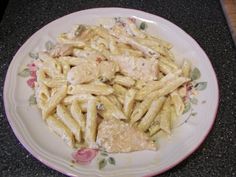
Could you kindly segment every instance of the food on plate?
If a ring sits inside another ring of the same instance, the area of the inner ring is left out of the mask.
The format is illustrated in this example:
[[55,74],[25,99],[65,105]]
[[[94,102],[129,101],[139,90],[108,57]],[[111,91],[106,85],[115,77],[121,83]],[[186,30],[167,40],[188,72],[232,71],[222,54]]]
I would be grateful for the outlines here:
[[137,26],[139,22],[132,18],[116,18],[112,27],[82,25],[76,25],[71,31],[58,35],[57,43],[51,50],[39,52],[39,56],[36,64],[38,69],[36,73],[37,77],[35,84],[35,92],[37,104],[42,112],[42,117],[45,121],[50,129],[63,139],[70,147],[75,147],[78,145],[91,148],[102,148],[109,152],[117,153],[144,150],[157,150],[156,144],[153,140],[161,132],[167,134],[171,134],[174,119],[183,114],[185,108],[184,97],[186,94],[186,85],[190,80],[191,64],[186,59],[181,67],[177,64],[171,51],[172,45],[158,37],[152,36]]

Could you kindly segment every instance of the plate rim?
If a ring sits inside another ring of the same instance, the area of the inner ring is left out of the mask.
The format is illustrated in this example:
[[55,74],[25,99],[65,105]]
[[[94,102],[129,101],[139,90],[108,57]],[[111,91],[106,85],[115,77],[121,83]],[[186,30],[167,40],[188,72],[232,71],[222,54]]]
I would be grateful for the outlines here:
[[[20,134],[15,126],[14,120],[9,117],[11,117],[9,111],[8,112],[9,105],[5,104],[7,103],[7,89],[6,85],[8,85],[10,81],[6,79],[11,76],[10,75],[10,70],[13,66],[13,62],[16,56],[22,47],[30,38],[50,24],[67,16],[75,14],[79,12],[84,13],[87,11],[108,10],[120,10],[131,11],[153,16],[160,18],[162,20],[172,24],[177,28],[182,31],[185,35],[203,51],[203,55],[207,58],[209,65],[213,72],[213,78],[216,84],[216,100],[217,100],[215,109],[212,121],[211,120],[209,128],[196,146],[189,152],[184,156],[172,164],[164,168],[158,172],[156,172],[145,175],[145,177],[150,177],[155,175],[159,175],[171,169],[186,159],[196,151],[203,143],[204,142],[211,131],[213,127],[216,120],[218,110],[219,106],[219,101],[220,97],[219,90],[219,83],[217,78],[216,73],[210,59],[209,58],[205,52],[196,40],[176,24],[158,15],[152,14],[141,10],[128,8],[112,7],[102,7],[98,8],[91,8],[73,12],[62,16],[48,23],[39,29],[35,32],[28,38],[27,38],[21,46],[16,52],[11,61],[8,67],[5,77],[3,92],[3,99],[5,115],[6,115],[8,122],[14,134],[23,147],[35,158],[48,167],[61,173],[68,176],[69,176],[73,175],[67,172],[62,168],[61,168],[54,164],[47,161],[42,158],[38,154],[33,152],[31,148]],[[79,176],[79,171],[78,174]]]

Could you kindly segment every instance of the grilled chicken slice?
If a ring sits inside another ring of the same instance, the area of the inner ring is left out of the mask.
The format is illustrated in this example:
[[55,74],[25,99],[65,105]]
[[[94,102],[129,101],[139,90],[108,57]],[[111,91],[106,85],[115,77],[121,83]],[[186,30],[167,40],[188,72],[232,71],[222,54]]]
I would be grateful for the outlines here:
[[69,44],[58,44],[55,46],[56,47],[52,49],[49,54],[50,54],[50,56],[54,57],[67,56],[72,55],[73,51],[73,46]]
[[115,119],[111,118],[109,119],[104,119],[100,124],[98,128],[97,140],[96,140],[98,145],[104,148],[108,152],[112,153],[123,152],[129,152],[143,150],[157,150],[157,148],[153,141],[151,141],[147,135],[139,130],[133,127],[129,124],[122,121]]
[[103,82],[110,80],[115,77],[115,73],[119,71],[119,68],[117,64],[111,61],[103,61],[97,60],[99,61],[93,60],[81,60],[80,64],[74,67],[72,67],[68,73],[67,77],[67,81],[74,85],[78,84],[87,83],[94,80],[98,79],[102,81]]
[[115,62],[119,65],[120,71],[121,73],[134,79],[139,80],[149,81],[156,80],[158,77],[158,60],[154,59],[148,59],[140,58],[129,56],[110,56],[111,60]]
[[110,30],[111,35],[112,35],[116,38],[118,42],[124,43],[129,45],[135,49],[136,49],[142,52],[143,53],[145,57],[150,58],[156,58],[156,59],[160,57],[160,54],[156,51],[152,49],[145,45],[139,43],[134,39],[128,36],[129,35],[123,35],[124,31],[123,29],[125,28],[115,28]]

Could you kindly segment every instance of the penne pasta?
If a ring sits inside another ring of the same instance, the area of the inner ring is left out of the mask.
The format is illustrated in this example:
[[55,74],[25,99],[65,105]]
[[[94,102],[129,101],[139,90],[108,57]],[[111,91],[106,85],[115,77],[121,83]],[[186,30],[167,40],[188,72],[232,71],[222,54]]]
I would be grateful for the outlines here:
[[49,116],[46,120],[46,122],[50,130],[51,129],[56,134],[63,139],[64,142],[71,147],[74,147],[75,145],[75,141],[73,133],[68,128],[66,125],[61,122],[58,118],[53,115]]
[[133,89],[129,89],[125,95],[125,97],[123,111],[127,118],[130,118],[130,116],[132,112],[135,102],[135,95],[137,91],[138,90]]
[[[159,38],[146,33],[144,22],[139,22],[140,19],[120,17],[109,19],[109,24],[102,24],[98,26],[79,24],[67,33],[63,33],[58,36],[56,45],[50,48],[46,45],[47,51],[39,52],[38,59],[34,62],[36,70],[35,94],[37,105],[41,110],[43,118],[50,129],[65,141],[70,147],[103,148],[109,147],[109,152],[127,152],[146,149],[151,150],[156,150],[154,142],[164,135],[169,135],[177,122],[177,118],[183,114],[185,106],[183,101],[188,93],[187,88],[190,77],[191,65],[189,61],[184,60],[183,65],[179,67],[171,50],[172,44]],[[116,150],[110,148],[115,146]]]
[[73,118],[76,120],[80,127],[83,133],[85,130],[85,116],[83,114],[79,104],[78,101],[74,100],[71,105],[70,110],[70,112]]
[[124,97],[127,91],[127,89],[122,86],[118,84],[114,84],[113,86],[114,92],[115,95]]
[[137,92],[136,97],[137,100],[142,100],[150,93],[155,90],[161,89],[162,88],[168,83],[172,81],[178,77],[179,74],[180,76],[181,70],[179,70],[173,73],[170,73],[164,77],[160,80],[158,81],[154,81],[149,83],[144,87]]
[[68,105],[68,104],[72,104],[73,101],[83,102],[87,102],[88,100],[94,98],[94,99],[97,97],[95,97],[90,94],[76,94],[68,96],[63,99],[63,104]]
[[68,86],[64,85],[59,88],[58,89],[54,95],[50,97],[50,98],[46,103],[42,110],[42,115],[43,119],[46,119],[51,113],[52,115],[52,113],[60,102],[64,99],[65,96],[66,98],[66,93],[67,87]]
[[60,63],[52,58],[50,55],[44,52],[39,52],[39,58],[43,60],[45,63],[50,69],[51,70],[56,74],[61,74],[62,72],[62,68]]
[[184,60],[183,64],[182,65],[182,72],[184,77],[190,77],[191,65],[189,61],[188,60]]
[[161,124],[157,123],[153,125],[149,128],[149,136],[153,136],[155,134],[160,130],[161,130],[160,125]]
[[133,111],[133,114],[132,112],[130,122],[132,125],[136,122],[142,118],[142,117],[147,111],[152,102],[152,101],[154,98],[149,99],[148,97],[147,99],[144,99],[138,106],[137,105]]
[[118,97],[117,99],[114,95],[110,95],[109,94],[108,99],[112,102],[120,109],[122,109],[122,105],[118,99]]
[[42,82],[48,87],[50,88],[59,87],[66,84],[68,82],[64,79],[58,78],[49,79],[51,78],[45,78]]
[[81,64],[82,63],[84,59],[82,58],[76,57],[66,56],[62,56],[64,57],[60,57],[59,60],[61,63],[65,63],[70,66],[71,64],[71,66],[75,66]]
[[178,116],[182,115],[182,114],[184,110],[185,106],[181,97],[180,96],[177,91],[175,91],[170,94],[171,95],[171,99],[173,104],[175,108],[176,114]]
[[75,136],[76,141],[81,142],[81,132],[79,124],[74,120],[69,111],[66,107],[60,104],[58,105],[57,106],[56,113],[59,118],[71,131]]
[[169,107],[170,109],[171,103],[170,98],[167,98],[165,102],[162,110],[160,114],[160,128],[164,131],[169,134],[171,133],[171,113]]
[[113,80],[115,84],[116,83],[126,87],[132,87],[135,83],[135,81],[131,78],[126,76],[116,75],[115,79]]
[[159,68],[159,69],[162,73],[167,74],[174,72],[173,71],[173,69],[168,65],[167,65],[161,61],[160,60],[158,64]]
[[161,109],[164,102],[165,102],[166,98],[165,97],[161,97],[157,99],[154,99],[151,104],[149,109],[145,115],[141,120],[138,126],[138,128],[142,130],[143,131],[149,130],[148,129],[151,125],[155,117]]
[[172,92],[180,86],[185,83],[189,81],[189,79],[188,78],[181,77],[177,78],[177,79],[170,82],[165,85],[166,86],[156,91],[154,91],[149,94],[148,94],[147,98],[151,98],[149,99],[157,97],[164,96]]
[[97,123],[97,115],[96,104],[96,100],[94,99],[90,99],[88,100],[87,111],[86,121],[85,134],[85,141],[89,147],[93,148],[97,146],[95,144],[96,139]]
[[173,70],[175,71],[179,69],[178,66],[174,61],[166,59],[167,58],[160,57],[160,59],[159,59],[164,65],[168,66]]
[[68,88],[67,93],[70,94],[86,94],[103,95],[109,95],[113,93],[114,91],[112,87],[108,85],[94,84],[79,84],[81,85],[77,84],[79,85],[69,85]]
[[105,111],[108,111],[110,115],[117,119],[127,119],[127,118],[123,112],[114,104],[106,97],[104,96],[100,96],[99,99],[104,106],[105,107]]

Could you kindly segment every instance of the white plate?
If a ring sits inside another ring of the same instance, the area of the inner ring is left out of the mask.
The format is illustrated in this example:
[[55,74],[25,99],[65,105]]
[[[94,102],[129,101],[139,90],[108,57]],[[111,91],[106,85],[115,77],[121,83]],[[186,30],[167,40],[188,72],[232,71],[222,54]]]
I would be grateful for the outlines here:
[[[98,9],[92,9],[76,12],[65,16],[50,23],[31,36],[18,51],[14,57],[9,67],[5,81],[4,92],[4,100],[6,112],[9,122],[15,134],[19,140],[31,154],[43,163],[50,167],[67,175],[74,176],[136,176],[143,176],[159,174],[175,166],[191,154],[203,142],[213,125],[217,111],[218,101],[218,86],[216,76],[208,57],[195,40],[174,24],[160,17],[140,11],[128,9],[114,8],[100,8]],[[30,62],[29,52],[35,52],[43,49],[46,41],[51,40],[53,41],[58,34],[69,30],[74,24],[94,24],[98,23],[99,19],[106,17],[133,17],[146,22],[148,24],[147,33],[155,34],[172,43],[174,47],[173,51],[178,57],[179,63],[183,58],[187,58],[201,71],[201,77],[198,82],[202,81],[207,82],[207,88],[197,96],[198,104],[192,104],[193,113],[192,117],[188,111],[179,121],[180,126],[173,129],[173,135],[160,141],[160,147],[157,152],[147,151],[143,151],[124,154],[112,154],[108,156],[113,156],[117,164],[113,165],[109,164],[100,171],[98,167],[98,161],[104,157],[98,154],[91,164],[82,166],[70,163],[72,159],[71,154],[74,151],[69,148],[55,135],[51,133],[43,121],[39,110],[34,106],[30,106],[28,101],[29,96],[33,94],[33,90],[27,86],[26,79],[18,76],[23,66]]]

